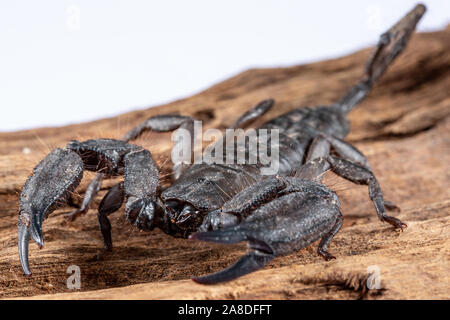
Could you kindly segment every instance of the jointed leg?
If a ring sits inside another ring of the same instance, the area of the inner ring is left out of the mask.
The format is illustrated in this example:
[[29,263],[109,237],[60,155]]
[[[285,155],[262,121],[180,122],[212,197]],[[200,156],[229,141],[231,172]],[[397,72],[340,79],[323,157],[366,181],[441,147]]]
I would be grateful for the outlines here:
[[109,221],[108,216],[113,213],[120,209],[124,200],[124,191],[123,182],[120,183],[111,188],[101,201],[98,211],[98,219],[99,225],[104,241],[104,248],[97,257],[97,259],[102,259],[105,253],[112,250],[111,225]]
[[326,160],[330,163],[332,171],[344,178],[355,183],[368,185],[369,189],[369,195],[374,204],[378,216],[381,221],[384,221],[389,223],[395,227],[403,229],[406,225],[397,218],[386,215],[385,204],[380,186],[373,173],[369,170],[361,166],[350,161],[332,156],[328,156]]
[[[335,173],[346,179],[359,184],[365,184],[369,186],[369,194],[374,204],[377,213],[381,221],[385,221],[399,229],[407,226],[396,218],[388,216],[385,214],[386,208],[399,210],[396,205],[388,201],[384,201],[380,186],[370,169],[368,161],[362,153],[353,146],[340,139],[322,134],[315,138],[310,146],[308,154],[306,158],[307,161],[294,176],[305,179],[317,179],[320,181],[321,174],[330,168]],[[340,157],[340,158],[329,155],[330,149],[330,144],[333,149]]]
[[[186,130],[190,136],[189,140],[190,144],[188,147],[183,144],[186,143],[185,139],[178,139],[173,146],[172,152],[183,152],[182,159],[177,160],[173,159],[175,161],[173,168],[173,176],[175,180],[179,178],[190,165],[193,161],[194,149],[194,119],[188,116],[176,115],[159,115],[150,118],[143,122],[133,129],[126,133],[122,140],[127,142],[138,138],[143,133],[147,131],[164,132],[168,132],[180,129]],[[186,150],[190,154],[184,154]]]
[[241,257],[236,263],[229,267],[216,273],[204,276],[191,278],[192,280],[198,283],[203,284],[213,284],[221,282],[230,281],[242,276],[258,270],[262,268],[275,257],[271,254],[258,251],[252,251]]
[[[324,139],[326,139],[331,145],[335,153],[341,158],[357,164],[363,167],[371,172],[371,169],[368,160],[357,148],[345,141],[335,137],[322,135]],[[400,211],[400,208],[393,203],[389,201],[384,201],[385,207],[389,210],[393,210]]]
[[159,115],[151,117],[143,122],[131,130],[126,133],[122,139],[123,141],[128,142],[136,139],[146,131],[165,132],[169,132],[177,129],[181,127],[187,129],[194,125],[193,124],[194,119],[188,116],[185,116],[173,114],[166,115]]
[[321,137],[330,143],[335,153],[340,157],[362,166],[370,171],[371,169],[368,160],[357,148],[345,141],[341,139],[335,137],[322,134]]
[[64,217],[66,217],[66,221],[73,221],[78,217],[83,214],[87,213],[90,208],[91,204],[101,187],[103,177],[103,173],[98,173],[95,177],[91,182],[86,190],[84,198],[80,207],[76,210],[69,213]]
[[322,238],[319,244],[318,250],[318,254],[322,256],[326,261],[328,261],[332,259],[335,259],[335,256],[331,255],[327,250],[328,245],[334,236],[338,233],[342,226],[343,220],[342,214],[340,214],[337,219],[335,224],[330,232]]
[[246,112],[237,120],[235,122],[230,128],[234,129],[239,128],[243,128],[247,126],[257,119],[259,118],[271,109],[274,103],[274,99],[268,99],[259,103],[251,109]]

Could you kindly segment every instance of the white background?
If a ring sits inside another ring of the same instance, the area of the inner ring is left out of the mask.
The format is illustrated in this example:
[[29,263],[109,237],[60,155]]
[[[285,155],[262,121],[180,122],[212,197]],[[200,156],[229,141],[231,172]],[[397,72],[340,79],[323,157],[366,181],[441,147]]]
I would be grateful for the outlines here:
[[[380,34],[393,24],[417,2],[412,0],[346,1],[227,0],[223,1],[202,0],[176,1],[122,1],[84,0],[24,1],[0,0],[0,131],[4,131],[80,122],[114,115],[134,109],[156,105],[191,95],[241,71],[253,67],[287,66],[340,56],[374,44]],[[444,0],[425,0],[428,10],[418,29],[425,31],[440,29],[450,22],[450,1]]]

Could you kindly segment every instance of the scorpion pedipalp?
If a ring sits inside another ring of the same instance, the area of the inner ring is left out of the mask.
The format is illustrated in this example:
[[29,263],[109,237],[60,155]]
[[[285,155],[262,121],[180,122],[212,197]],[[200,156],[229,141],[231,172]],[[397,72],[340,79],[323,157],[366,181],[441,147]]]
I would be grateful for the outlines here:
[[[194,278],[196,282],[204,284],[211,284],[225,281],[229,281],[264,267],[269,261],[276,257],[288,254],[306,247],[318,239],[322,239],[318,252],[325,258],[332,256],[326,251],[329,242],[339,229],[342,223],[342,216],[339,210],[339,202],[335,193],[318,183],[293,177],[274,178],[259,182],[241,191],[236,197],[242,200],[238,203],[231,200],[223,206],[238,214],[242,214],[242,221],[235,225],[215,230],[195,233],[189,238],[204,241],[231,244],[247,240],[252,251],[243,256],[233,265],[226,269],[213,274]],[[270,202],[260,202],[260,195],[265,194],[270,189],[276,191]],[[233,209],[228,203],[233,204]],[[280,187],[280,181],[284,187]],[[247,211],[250,206],[251,212]]]
[[28,242],[30,235],[41,249],[44,244],[44,238],[42,232],[42,223],[53,210],[78,186],[83,174],[83,164],[81,158],[75,153],[71,151],[58,148],[46,156],[35,168],[32,175],[27,180],[22,190],[19,202],[18,243],[20,261],[25,274],[30,275],[31,273],[28,263]]
[[25,274],[31,275],[28,259],[28,243],[30,236],[42,249],[44,242],[42,224],[52,211],[64,203],[79,184],[83,175],[83,170],[99,171],[106,176],[114,176],[124,173],[125,181],[112,188],[103,199],[99,208],[98,218],[101,231],[104,238],[106,252],[112,248],[109,222],[107,216],[120,208],[126,197],[127,201],[126,215],[132,217],[132,211],[137,211],[138,213],[132,223],[144,229],[152,229],[154,214],[158,211],[157,198],[160,192],[159,187],[159,174],[156,166],[149,151],[123,141],[110,139],[98,139],[81,142],[72,141],[63,149],[57,148],[40,161],[33,171],[33,175],[28,178],[22,190],[19,203],[18,238],[19,257]]

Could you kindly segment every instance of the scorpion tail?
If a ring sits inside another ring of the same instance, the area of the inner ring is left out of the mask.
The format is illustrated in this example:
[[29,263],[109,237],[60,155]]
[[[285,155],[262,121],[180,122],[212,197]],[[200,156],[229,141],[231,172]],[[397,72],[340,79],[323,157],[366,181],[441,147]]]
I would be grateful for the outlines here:
[[365,75],[361,82],[351,88],[347,94],[337,103],[339,109],[344,113],[348,113],[362,100],[366,97],[374,83],[378,80],[388,67],[405,48],[411,35],[420,19],[426,11],[426,7],[422,4],[417,4],[414,8],[392,27],[386,32],[381,35],[379,41],[366,66]]

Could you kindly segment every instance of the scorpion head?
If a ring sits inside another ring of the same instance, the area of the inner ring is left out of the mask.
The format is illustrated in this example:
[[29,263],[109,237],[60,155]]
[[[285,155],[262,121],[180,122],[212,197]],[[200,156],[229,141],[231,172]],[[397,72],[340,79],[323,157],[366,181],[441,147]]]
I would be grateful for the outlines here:
[[173,234],[173,232],[183,234],[190,229],[195,230],[201,223],[203,216],[200,211],[191,204],[180,200],[169,200],[165,202],[158,198],[154,199],[129,197],[125,209],[126,217],[133,225],[142,230],[152,230],[156,227],[160,227],[163,231],[169,228]]
[[193,205],[187,202],[174,199],[170,199],[165,202],[165,213],[169,220],[171,224],[184,231],[191,229],[195,229],[201,224],[203,216],[202,212]]

